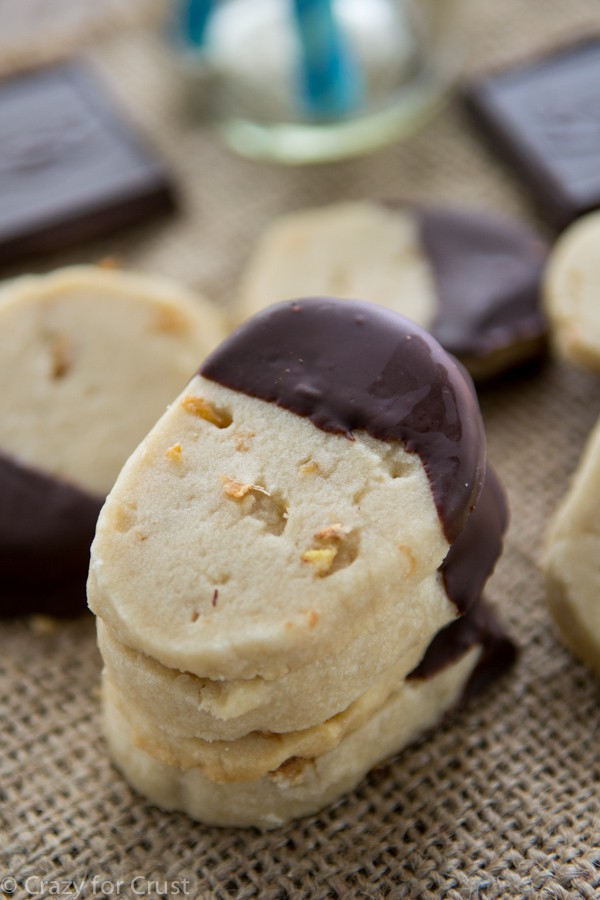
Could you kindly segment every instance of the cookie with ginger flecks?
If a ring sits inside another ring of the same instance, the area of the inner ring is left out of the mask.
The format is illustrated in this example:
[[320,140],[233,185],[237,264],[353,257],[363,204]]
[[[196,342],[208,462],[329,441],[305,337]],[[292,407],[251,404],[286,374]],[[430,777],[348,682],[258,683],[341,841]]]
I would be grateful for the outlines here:
[[[504,494],[492,470],[486,468],[484,431],[472,384],[463,370],[427,332],[393,312],[367,303],[314,298],[275,305],[243,325],[213,353],[126,463],[101,513],[93,547],[88,588],[90,606],[99,618],[99,641],[105,660],[105,728],[115,761],[138,788],[158,802],[216,824],[275,824],[314,809],[356,782],[376,760],[371,752],[351,765],[342,747],[363,728],[384,729],[383,754],[389,755],[461,701],[480,663],[495,676],[512,662],[513,650],[491,615],[482,615],[481,591],[497,559],[507,521]],[[347,774],[306,793],[301,775],[338,751]],[[429,705],[401,735],[392,723],[397,693],[422,694]],[[297,756],[313,760],[310,766],[296,765],[291,793],[287,777]],[[209,811],[214,783],[218,783],[219,814]],[[454,622],[479,623],[456,637]],[[493,633],[502,652],[484,653]],[[235,812],[244,796],[253,797],[246,812]]]

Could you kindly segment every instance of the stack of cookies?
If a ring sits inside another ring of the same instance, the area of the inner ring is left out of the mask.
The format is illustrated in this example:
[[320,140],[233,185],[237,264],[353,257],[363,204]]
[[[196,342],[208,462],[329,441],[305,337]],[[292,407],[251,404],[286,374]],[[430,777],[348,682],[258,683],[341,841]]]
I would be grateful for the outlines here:
[[322,807],[356,785],[366,771],[413,740],[511,663],[515,652],[480,595],[499,554],[506,521],[504,494],[486,462],[482,421],[469,377],[429,334],[394,312],[354,301],[311,299],[275,305],[247,322],[215,351],[126,463],[99,517],[88,584],[89,604],[98,617],[99,643],[105,664],[103,679],[104,727],[113,759],[135,788],[163,807],[180,809],[210,824],[273,827]]

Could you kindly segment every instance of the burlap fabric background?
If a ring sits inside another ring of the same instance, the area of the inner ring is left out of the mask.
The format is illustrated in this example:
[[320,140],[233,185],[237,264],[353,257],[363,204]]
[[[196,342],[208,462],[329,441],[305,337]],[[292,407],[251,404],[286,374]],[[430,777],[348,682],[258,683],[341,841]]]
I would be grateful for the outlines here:
[[[516,671],[438,732],[371,774],[356,792],[318,816],[266,835],[250,830],[216,830],[151,807],[132,792],[110,765],[99,733],[97,688],[100,665],[90,619],[45,634],[24,623],[1,624],[0,639],[2,874],[16,878],[15,896],[48,896],[86,878],[82,896],[157,896],[165,881],[179,883],[180,895],[207,898],[476,898],[591,898],[600,896],[599,682],[560,647],[545,609],[542,581],[537,566],[543,529],[564,489],[600,407],[599,379],[554,362],[534,374],[481,392],[491,457],[506,482],[513,512],[505,555],[488,590],[522,648]],[[138,28],[96,46],[95,63],[157,145],[177,177],[183,209],[177,218],[59,258],[40,260],[38,268],[116,253],[129,265],[176,276],[225,303],[257,233],[276,214],[297,207],[354,197],[401,196],[477,204],[536,220],[524,193],[483,147],[454,103],[424,131],[408,142],[359,161],[305,170],[280,169],[236,159],[206,132],[185,126],[178,115],[179,82],[158,39]],[[516,57],[600,24],[599,0],[468,0],[463,7],[468,43],[467,72]]]

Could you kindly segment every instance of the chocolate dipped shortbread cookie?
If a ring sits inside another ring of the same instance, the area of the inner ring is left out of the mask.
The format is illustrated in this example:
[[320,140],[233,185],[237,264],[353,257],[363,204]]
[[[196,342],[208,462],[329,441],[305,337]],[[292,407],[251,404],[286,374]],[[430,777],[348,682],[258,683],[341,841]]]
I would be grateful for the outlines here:
[[402,313],[430,331],[446,349],[461,359],[475,379],[487,378],[525,362],[543,350],[547,328],[540,307],[540,279],[547,251],[542,239],[518,221],[470,209],[423,207],[362,200],[291,213],[275,221],[260,240],[240,280],[237,314],[240,321],[272,302],[295,297],[328,294],[344,298],[360,297]]
[[[105,729],[113,757],[135,787],[166,807],[184,809],[207,823],[271,826],[314,810],[354,785],[368,768],[428,728],[467,694],[512,662],[513,649],[479,598],[499,554],[507,518],[503,491],[486,463],[483,427],[472,385],[460,366],[420,327],[383,307],[352,301],[314,299],[280,304],[254,316],[215,351],[126,463],[101,513],[92,552],[88,591],[104,660]],[[460,636],[453,629],[462,616],[466,627]]]
[[42,613],[54,616],[75,616],[85,610],[85,589],[90,547],[99,510],[124,461],[190,376],[198,362],[223,336],[220,320],[208,303],[161,279],[88,266],[68,268],[43,276],[24,277],[7,283],[0,293],[0,596],[0,616]]

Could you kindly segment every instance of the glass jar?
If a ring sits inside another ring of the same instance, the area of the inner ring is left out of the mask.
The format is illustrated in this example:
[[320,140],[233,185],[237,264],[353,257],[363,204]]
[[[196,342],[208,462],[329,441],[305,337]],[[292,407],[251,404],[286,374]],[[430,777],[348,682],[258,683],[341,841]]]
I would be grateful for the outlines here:
[[460,57],[455,0],[211,0],[180,0],[178,32],[191,94],[198,109],[215,122],[228,145],[243,155],[291,164],[328,161],[365,153],[408,134],[425,121],[440,104],[457,71]]

